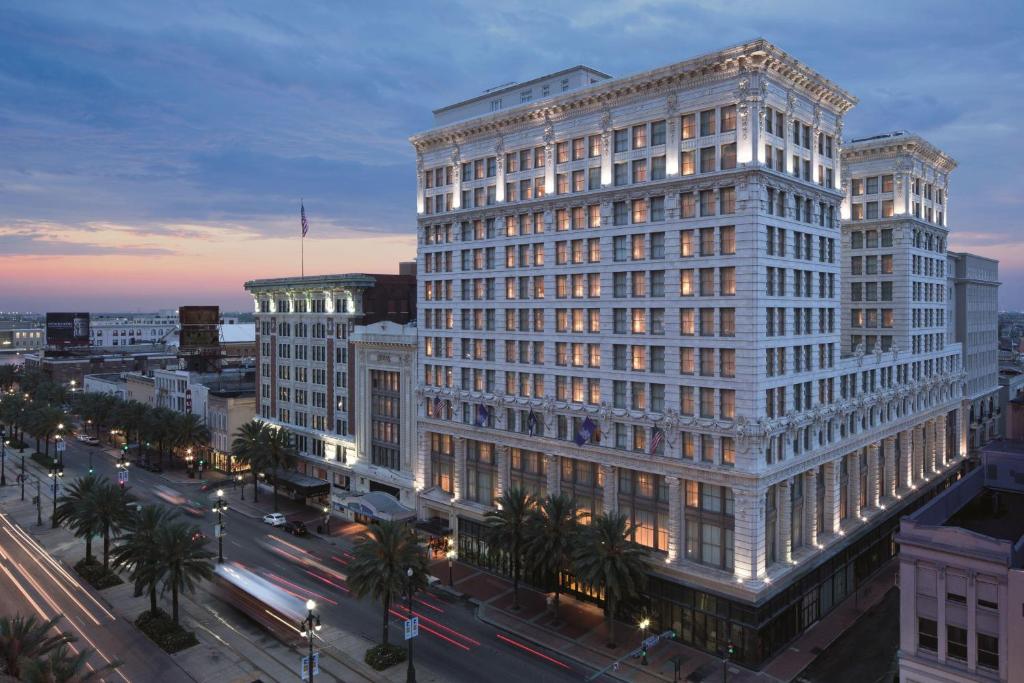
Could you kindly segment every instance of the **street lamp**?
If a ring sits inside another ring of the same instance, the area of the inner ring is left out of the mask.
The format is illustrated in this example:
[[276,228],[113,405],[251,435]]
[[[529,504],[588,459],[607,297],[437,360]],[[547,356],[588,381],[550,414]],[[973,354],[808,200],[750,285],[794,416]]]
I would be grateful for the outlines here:
[[308,637],[308,661],[309,683],[313,683],[314,669],[313,662],[313,641],[315,632],[319,632],[322,627],[319,615],[313,612],[316,606],[315,600],[309,599],[306,603],[308,613],[305,619],[300,622],[300,626]]
[[650,621],[646,616],[638,623],[641,630],[642,641],[641,648],[641,664],[647,667],[648,663],[646,639],[647,630],[650,625]]
[[323,513],[325,516],[324,527],[325,525],[325,531],[328,536],[330,535],[329,523],[330,521],[330,508],[325,505],[322,509]]
[[118,480],[119,486],[123,489],[125,486],[127,478],[127,470],[129,466],[129,462],[127,459],[127,444],[125,444],[120,453],[119,459],[116,465],[118,476]]
[[187,464],[187,471],[190,478],[194,476],[194,473],[192,463],[193,463],[192,448],[190,447],[186,449],[186,455],[185,459]]
[[216,491],[217,501],[213,508],[213,512],[217,513],[218,517],[217,533],[218,541],[218,562],[223,564],[223,539],[224,533],[223,512],[228,509],[227,503],[224,499],[224,489],[219,489]]
[[243,476],[244,475],[238,474],[236,480],[237,478],[237,483],[241,488],[241,500],[244,501],[244,485],[245,487]]
[[453,573],[453,563],[456,556],[456,552],[452,545],[452,541],[450,537],[448,540],[449,546],[446,555],[448,561],[449,577],[449,586],[454,588]]
[[[408,663],[406,683],[416,683],[416,676],[413,661],[413,643],[414,637],[408,637]],[[414,616],[413,613],[413,581],[414,571],[412,567],[408,567],[406,572],[408,581],[408,619],[412,620]]]
[[56,517],[57,511],[57,505],[58,483],[59,478],[63,476],[63,470],[55,454],[52,462],[48,476],[53,479],[53,503],[52,526],[54,529],[58,526]]
[[0,486],[6,486],[5,462],[6,434],[4,426],[0,426]]

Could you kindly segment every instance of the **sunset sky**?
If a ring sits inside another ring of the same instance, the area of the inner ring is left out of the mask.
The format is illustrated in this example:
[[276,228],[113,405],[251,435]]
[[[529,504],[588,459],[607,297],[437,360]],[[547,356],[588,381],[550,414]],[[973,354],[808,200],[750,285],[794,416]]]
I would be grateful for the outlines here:
[[292,275],[299,272],[299,201],[304,198],[312,229],[306,243],[306,273],[397,272],[397,262],[415,258],[415,161],[407,137],[431,126],[431,109],[473,96],[494,85],[527,79],[582,63],[619,77],[762,36],[861,98],[846,120],[846,139],[904,128],[920,134],[958,159],[950,194],[950,247],[1000,258],[1002,308],[1024,308],[1024,125],[1024,3],[863,2],[855,3],[620,0],[616,2],[261,2],[5,2],[0,11],[0,310],[146,310],[209,302],[229,309],[247,309],[251,304],[241,285],[246,279]]

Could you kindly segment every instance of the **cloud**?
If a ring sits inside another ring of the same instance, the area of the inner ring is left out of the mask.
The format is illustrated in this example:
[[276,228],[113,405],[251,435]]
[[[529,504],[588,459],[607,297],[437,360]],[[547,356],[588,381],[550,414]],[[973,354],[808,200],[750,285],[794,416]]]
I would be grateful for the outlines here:
[[[205,249],[224,249],[217,256],[226,264],[246,253],[242,279],[279,271],[277,254],[260,246],[287,243],[298,231],[297,203],[304,197],[315,236],[334,248],[332,271],[361,270],[367,238],[406,257],[414,235],[414,158],[406,137],[431,126],[431,110],[478,94],[497,83],[525,80],[581,62],[620,77],[763,36],[861,98],[846,120],[848,138],[904,128],[921,134],[959,160],[951,191],[952,244],[1019,249],[1015,236],[1021,232],[1019,178],[1024,177],[1024,132],[1017,111],[1024,98],[1024,8],[1018,3],[946,4],[939,10],[923,0],[832,5],[802,0],[784,3],[658,0],[457,2],[306,3],[286,6],[272,0],[149,3],[115,0],[99,5],[38,1],[4,9],[0,47],[0,225],[34,233],[1,234],[6,252],[56,263],[75,254],[159,262],[165,288],[176,287]],[[104,295],[128,303],[143,290],[126,279]],[[19,302],[43,302],[27,282]],[[1003,303],[1020,306],[1015,290],[1003,287]],[[344,249],[345,240],[360,240],[364,253]],[[157,277],[127,269],[119,277]]]

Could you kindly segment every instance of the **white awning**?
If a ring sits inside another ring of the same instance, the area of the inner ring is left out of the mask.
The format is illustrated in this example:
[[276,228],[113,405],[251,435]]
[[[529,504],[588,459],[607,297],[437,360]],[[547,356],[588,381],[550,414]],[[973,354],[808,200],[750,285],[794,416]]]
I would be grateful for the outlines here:
[[380,490],[348,497],[342,501],[342,505],[353,512],[384,521],[403,521],[415,518],[415,511],[402,504],[393,496]]

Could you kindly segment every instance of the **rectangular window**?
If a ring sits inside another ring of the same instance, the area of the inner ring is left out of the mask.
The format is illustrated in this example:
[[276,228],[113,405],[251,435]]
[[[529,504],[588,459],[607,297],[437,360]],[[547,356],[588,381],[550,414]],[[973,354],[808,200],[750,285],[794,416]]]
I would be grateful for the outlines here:
[[947,657],[963,661],[967,660],[967,630],[947,623]]
[[686,114],[682,116],[681,135],[681,140],[688,140],[696,137],[696,119],[695,114]]
[[715,128],[715,112],[713,109],[700,112],[700,135],[705,136],[714,135],[716,131]]

